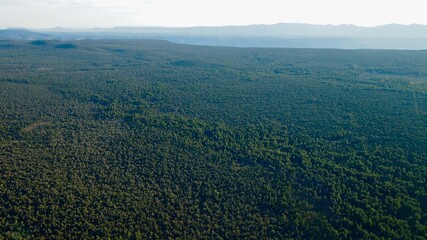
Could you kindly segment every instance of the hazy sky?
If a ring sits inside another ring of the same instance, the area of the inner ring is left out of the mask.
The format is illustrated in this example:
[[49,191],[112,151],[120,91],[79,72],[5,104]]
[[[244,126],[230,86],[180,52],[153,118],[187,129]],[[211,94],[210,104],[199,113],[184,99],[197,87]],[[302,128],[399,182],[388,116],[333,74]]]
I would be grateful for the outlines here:
[[59,26],[64,27],[81,27],[85,28],[96,27],[129,26],[202,26],[237,25],[258,24],[269,24],[283,22],[290,22],[324,24],[354,24],[364,26],[372,26],[390,23],[411,24],[415,23],[427,25],[426,0],[407,0],[403,1],[391,0],[272,0],[132,0],[0,0],[0,28],[12,27],[47,28]]

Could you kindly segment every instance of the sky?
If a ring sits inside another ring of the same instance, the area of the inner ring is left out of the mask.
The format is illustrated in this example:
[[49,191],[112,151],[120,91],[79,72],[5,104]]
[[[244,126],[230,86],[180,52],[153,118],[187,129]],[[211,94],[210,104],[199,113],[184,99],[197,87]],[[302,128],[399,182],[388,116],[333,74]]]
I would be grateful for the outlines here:
[[216,26],[262,24],[286,23],[339,24],[353,24],[361,26],[374,26],[393,23],[402,24],[422,24],[427,25],[427,17],[424,0],[407,0],[403,1],[391,0],[272,0],[136,0],[0,0],[0,28],[16,27],[35,28],[51,28],[55,27],[74,28],[82,28],[128,26],[166,26],[175,27],[198,26]]

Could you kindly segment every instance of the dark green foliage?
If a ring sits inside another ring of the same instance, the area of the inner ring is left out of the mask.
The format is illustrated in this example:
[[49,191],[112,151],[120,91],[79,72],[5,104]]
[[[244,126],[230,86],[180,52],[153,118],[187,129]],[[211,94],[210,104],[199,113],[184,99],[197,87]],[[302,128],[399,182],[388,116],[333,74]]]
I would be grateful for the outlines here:
[[184,60],[180,60],[178,61],[174,61],[171,63],[173,66],[184,67],[194,67],[195,65],[192,61]]
[[73,49],[77,47],[76,45],[68,43],[63,43],[65,44],[59,44],[55,46],[55,48],[60,49]]
[[145,239],[150,238],[299,239],[427,239],[427,164],[426,160],[427,138],[427,51],[362,51],[291,49],[242,49],[187,46],[158,41],[78,41],[69,44],[77,47],[64,52],[54,48],[60,43],[47,41],[46,47],[40,48],[24,42],[7,42],[15,47],[0,49],[0,237],[15,239],[26,238],[72,239],[103,238]]
[[38,40],[30,42],[31,45],[42,46],[48,45],[47,44],[47,42],[42,40]]

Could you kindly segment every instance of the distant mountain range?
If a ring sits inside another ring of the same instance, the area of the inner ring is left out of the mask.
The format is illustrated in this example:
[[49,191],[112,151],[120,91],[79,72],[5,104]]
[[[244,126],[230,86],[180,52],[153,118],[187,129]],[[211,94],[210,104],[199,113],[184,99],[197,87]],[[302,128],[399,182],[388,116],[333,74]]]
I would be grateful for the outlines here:
[[304,48],[329,48],[352,49],[407,49],[414,50],[427,49],[427,25],[404,25],[392,24],[373,27],[363,27],[352,25],[320,25],[289,23],[281,23],[272,25],[224,26],[226,27],[199,27],[177,28],[155,27],[131,27],[99,28],[84,30],[78,30],[59,28],[43,30],[13,29],[0,30],[0,39],[12,39],[27,40],[48,39],[65,40],[88,39],[160,39],[180,43],[188,44],[222,46],[249,47],[281,47]]
[[346,37],[369,38],[427,38],[427,26],[423,25],[404,25],[392,24],[373,27],[362,27],[354,25],[319,25],[292,23],[278,23],[280,24],[266,25],[232,26],[218,27],[200,27],[178,28],[141,27],[118,27],[111,29],[98,29],[100,30],[120,32],[133,32],[156,33],[164,33],[185,34],[211,36],[221,35],[228,36],[277,37]]
[[49,34],[40,33],[18,28],[10,28],[8,29],[0,30],[0,39],[17,40],[26,40],[39,39],[43,39],[50,38]]

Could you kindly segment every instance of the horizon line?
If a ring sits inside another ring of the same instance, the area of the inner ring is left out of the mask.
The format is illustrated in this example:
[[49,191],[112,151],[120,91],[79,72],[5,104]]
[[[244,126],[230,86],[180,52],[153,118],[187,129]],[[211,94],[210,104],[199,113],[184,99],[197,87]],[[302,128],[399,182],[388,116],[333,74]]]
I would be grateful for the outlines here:
[[172,28],[176,29],[195,28],[210,28],[233,27],[238,27],[261,26],[271,26],[283,24],[285,25],[287,24],[302,25],[325,26],[332,26],[336,27],[343,26],[349,26],[363,28],[374,28],[392,25],[403,26],[422,26],[427,27],[427,24],[413,23],[409,24],[393,23],[389,23],[371,26],[364,26],[351,23],[331,24],[301,23],[303,22],[279,22],[270,24],[266,23],[243,24],[241,25],[203,25],[181,26],[176,26],[154,25],[142,25],[128,26],[124,25],[108,26],[103,27],[101,26],[87,27],[77,26],[73,26],[65,27],[67,26],[44,27],[36,27],[38,28],[16,26],[10,27],[4,27],[0,28],[0,30],[16,29],[35,30],[71,30],[86,30],[103,29],[126,28]]

